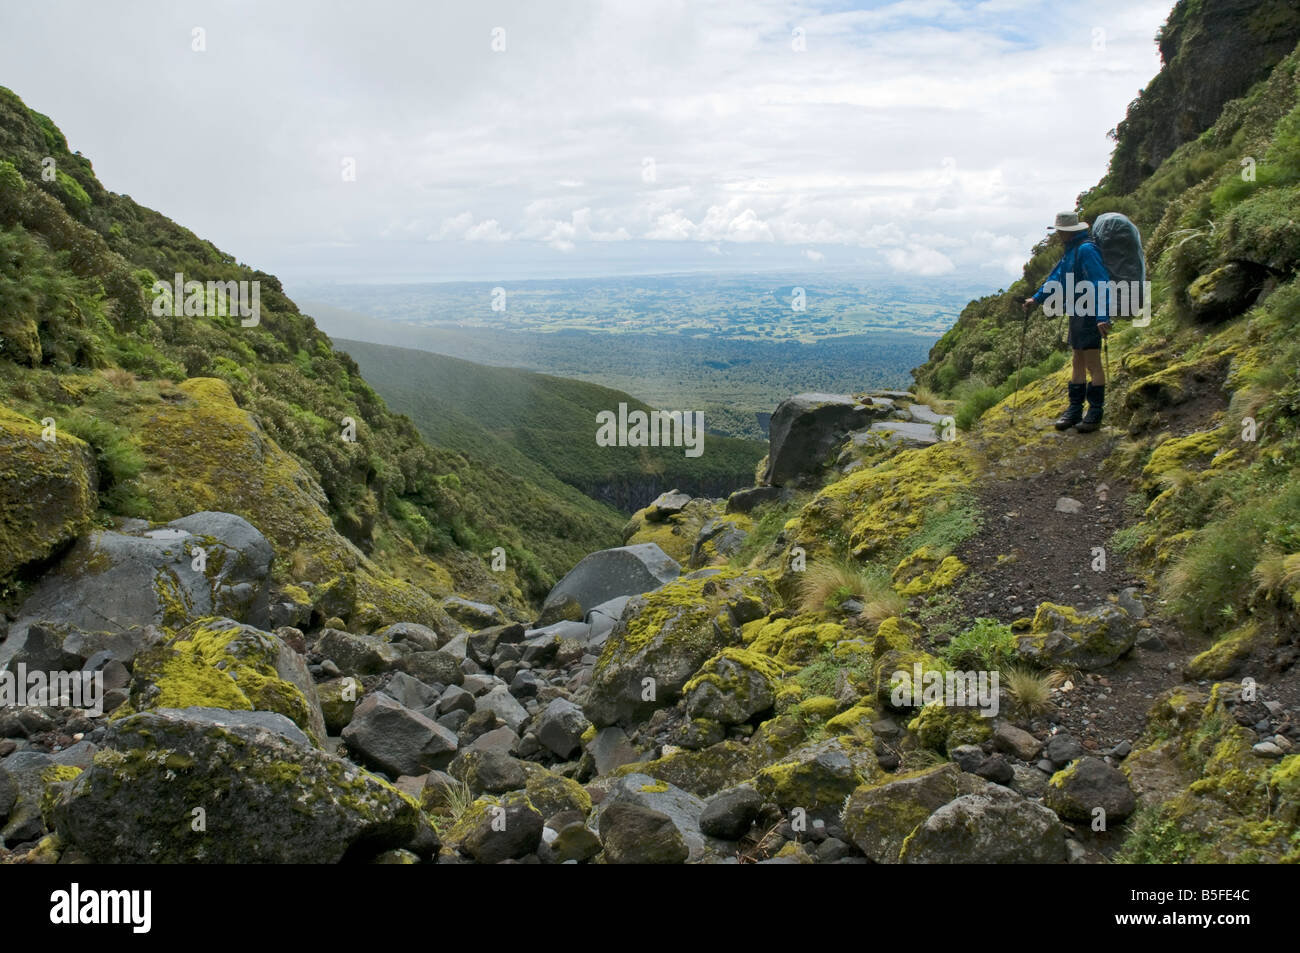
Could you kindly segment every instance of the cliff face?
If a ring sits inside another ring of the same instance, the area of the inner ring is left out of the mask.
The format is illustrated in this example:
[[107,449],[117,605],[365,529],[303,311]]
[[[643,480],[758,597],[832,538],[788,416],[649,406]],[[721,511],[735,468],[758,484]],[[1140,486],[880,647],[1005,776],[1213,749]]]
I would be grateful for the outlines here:
[[1179,3],[1158,36],[1163,68],[1129,108],[1127,116],[1117,127],[1117,143],[1106,184],[1115,192],[1131,192],[1181,146],[1214,124],[1226,102],[1245,94],[1250,87],[1264,78],[1300,42],[1300,8],[1291,0],[1208,0]]

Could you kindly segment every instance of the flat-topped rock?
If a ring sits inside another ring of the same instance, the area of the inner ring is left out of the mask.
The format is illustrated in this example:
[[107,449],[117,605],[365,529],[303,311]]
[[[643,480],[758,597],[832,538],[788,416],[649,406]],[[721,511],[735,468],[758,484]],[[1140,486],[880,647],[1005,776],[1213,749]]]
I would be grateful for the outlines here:
[[872,421],[889,412],[893,408],[868,406],[848,395],[811,392],[796,395],[781,402],[771,419],[768,463],[762,481],[766,485],[782,486],[818,472],[828,462],[828,455],[850,432],[868,427]]
[[583,559],[548,593],[544,608],[562,603],[569,598],[575,599],[585,613],[616,598],[638,595],[655,590],[681,575],[681,566],[654,543],[641,543],[594,552]]

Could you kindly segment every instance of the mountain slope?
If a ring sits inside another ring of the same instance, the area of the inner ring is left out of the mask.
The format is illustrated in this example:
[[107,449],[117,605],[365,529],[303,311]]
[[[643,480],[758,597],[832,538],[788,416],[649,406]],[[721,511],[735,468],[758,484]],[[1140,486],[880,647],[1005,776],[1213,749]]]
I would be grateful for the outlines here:
[[[347,357],[284,295],[277,278],[248,268],[160,214],[102,188],[88,160],[71,151],[50,119],[27,109],[12,91],[0,91],[0,402],[31,420],[53,418],[64,431],[86,438],[98,458],[101,515],[170,519],[190,511],[182,464],[195,463],[194,480],[220,472],[200,459],[220,441],[184,431],[222,416],[262,434],[287,453],[296,471],[319,491],[300,494],[296,519],[276,511],[277,499],[244,498],[234,474],[208,501],[244,515],[267,533],[278,551],[281,581],[341,586],[349,592],[331,603],[345,619],[364,602],[371,617],[390,615],[384,605],[430,606],[429,595],[459,591],[518,603],[541,594],[585,552],[617,541],[618,516],[558,487],[540,488],[491,463],[423,443],[411,421],[390,412]],[[248,327],[208,290],[195,301],[200,314],[178,314],[159,304],[154,281],[170,285],[177,274],[201,282],[259,282],[260,322]],[[180,426],[188,449],[159,460],[154,430],[157,409],[176,406],[194,411]],[[505,574],[488,573],[482,562],[497,545],[509,554]],[[219,388],[200,388],[209,405],[177,385],[194,378],[219,380]],[[325,520],[317,532],[301,531],[319,507]],[[351,575],[366,566],[360,593]],[[247,421],[228,416],[235,409],[251,414]]]
[[[629,512],[647,504],[661,492],[676,487],[697,496],[722,496],[752,481],[755,467],[766,451],[764,444],[707,434],[700,457],[687,457],[681,447],[603,447],[596,445],[596,414],[627,404],[629,411],[652,408],[622,392],[597,385],[525,371],[490,367],[434,353],[339,339],[337,343],[357,361],[366,377],[392,406],[409,416],[433,444],[494,459],[503,444],[583,493]],[[485,442],[482,429],[495,440]]]

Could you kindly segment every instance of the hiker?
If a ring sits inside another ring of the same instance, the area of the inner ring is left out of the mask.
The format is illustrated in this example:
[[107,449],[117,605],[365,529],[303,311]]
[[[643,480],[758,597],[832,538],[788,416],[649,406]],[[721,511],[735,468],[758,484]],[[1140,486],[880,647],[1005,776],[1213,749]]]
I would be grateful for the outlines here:
[[[1106,286],[1109,282],[1109,275],[1098,248],[1090,239],[1088,222],[1080,222],[1075,213],[1059,213],[1049,230],[1064,249],[1063,255],[1047,279],[1033,296],[1024,300],[1023,307],[1026,314],[1049,298],[1064,305],[1062,313],[1069,314],[1069,344],[1073,352],[1072,378],[1068,386],[1068,407],[1055,422],[1056,430],[1063,431],[1074,427],[1080,434],[1098,430],[1102,420],[1105,382],[1101,353],[1102,340],[1110,331]],[[1086,397],[1088,412],[1082,411]]]

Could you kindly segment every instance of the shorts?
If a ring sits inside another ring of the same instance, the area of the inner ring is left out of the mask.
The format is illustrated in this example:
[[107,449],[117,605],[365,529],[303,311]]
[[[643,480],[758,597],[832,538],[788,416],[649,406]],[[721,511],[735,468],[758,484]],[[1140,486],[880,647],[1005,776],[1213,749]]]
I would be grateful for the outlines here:
[[1095,317],[1091,315],[1070,315],[1069,320],[1069,331],[1068,342],[1070,347],[1075,350],[1101,349],[1102,343],[1102,336]]

